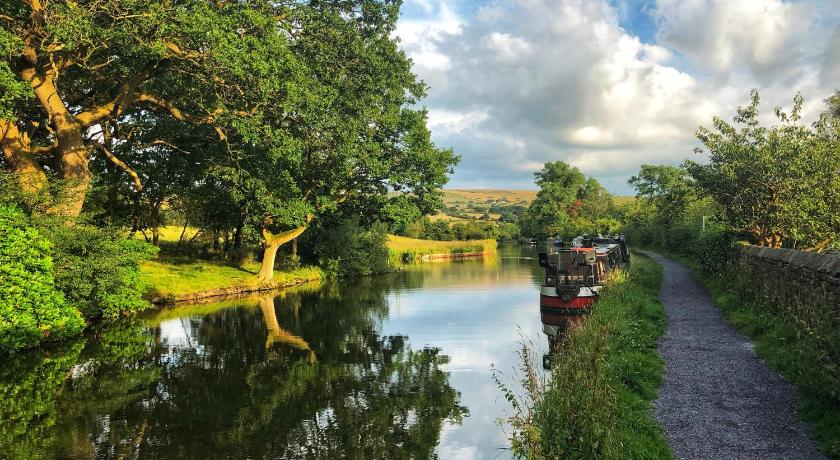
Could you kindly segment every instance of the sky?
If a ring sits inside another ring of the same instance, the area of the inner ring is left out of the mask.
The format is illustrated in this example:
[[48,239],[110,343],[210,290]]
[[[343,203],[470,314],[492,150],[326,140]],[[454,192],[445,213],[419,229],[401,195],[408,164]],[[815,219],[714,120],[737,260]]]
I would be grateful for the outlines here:
[[811,123],[824,108],[824,99],[840,88],[840,0],[553,0],[405,0],[396,33],[416,72],[430,88],[422,103],[428,110],[433,140],[438,146],[453,148],[462,158],[447,188],[501,188],[534,189],[533,174],[547,161],[563,160],[597,179],[613,194],[633,194],[626,182],[644,164],[679,164],[685,159],[704,160],[693,149],[700,146],[694,135],[699,126],[710,126],[715,115],[731,121],[737,107],[748,103],[750,89],[758,89],[764,121],[774,123],[774,107],[790,110],[797,90],[804,98],[804,119]]

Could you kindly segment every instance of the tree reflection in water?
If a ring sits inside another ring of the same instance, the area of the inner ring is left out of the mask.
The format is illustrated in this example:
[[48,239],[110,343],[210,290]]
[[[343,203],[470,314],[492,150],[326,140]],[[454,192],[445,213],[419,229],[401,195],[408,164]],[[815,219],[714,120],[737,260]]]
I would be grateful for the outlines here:
[[[436,349],[411,350],[406,336],[379,336],[378,329],[388,311],[387,290],[372,279],[346,286],[329,286],[314,292],[291,292],[275,298],[265,297],[239,301],[239,307],[181,318],[189,341],[170,341],[161,325],[151,326],[152,336],[137,325],[103,331],[81,350],[71,348],[47,364],[32,358],[2,365],[1,382],[17,385],[15,392],[4,389],[3,397],[14,395],[16,404],[0,404],[0,415],[4,421],[0,447],[20,458],[50,457],[237,458],[431,458],[445,421],[459,423],[467,413],[441,366],[449,360]],[[40,379],[37,391],[30,387]]]

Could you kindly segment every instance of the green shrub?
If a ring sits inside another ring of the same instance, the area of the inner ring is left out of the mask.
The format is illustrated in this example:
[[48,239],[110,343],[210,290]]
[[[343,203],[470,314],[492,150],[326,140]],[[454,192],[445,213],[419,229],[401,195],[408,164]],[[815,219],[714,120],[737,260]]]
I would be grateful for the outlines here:
[[[716,230],[703,233],[694,241],[690,250],[703,271],[708,274],[718,275],[724,272],[735,248],[736,234],[732,232],[723,230]],[[685,253],[688,251],[681,251]]]
[[0,349],[14,350],[33,347],[45,341],[59,340],[78,334],[85,325],[80,313],[67,302],[63,294],[56,287],[53,270],[53,261],[50,256],[51,245],[31,224],[27,215],[13,206],[0,205]]
[[141,241],[125,238],[119,231],[107,228],[103,229],[85,225],[67,226],[55,223],[44,227],[53,246],[53,258],[56,268],[56,286],[62,291],[69,302],[77,307],[86,318],[103,318],[111,320],[145,309],[150,305],[142,298],[147,287],[140,277],[140,262],[152,258],[158,249]]

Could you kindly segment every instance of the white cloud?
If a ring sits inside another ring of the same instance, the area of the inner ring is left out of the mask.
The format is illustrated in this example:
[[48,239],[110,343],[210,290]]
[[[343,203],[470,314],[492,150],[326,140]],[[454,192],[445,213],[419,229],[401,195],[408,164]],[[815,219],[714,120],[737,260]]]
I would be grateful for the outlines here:
[[462,26],[461,20],[448,3],[442,2],[433,6],[432,0],[410,0],[429,13],[430,17],[417,19],[400,19],[395,32],[402,42],[403,48],[408,51],[408,56],[414,60],[415,66],[421,69],[447,69],[450,61],[446,55],[438,52],[434,43],[444,34],[454,34],[459,32]]
[[840,26],[837,26],[828,40],[823,55],[822,81],[827,84],[835,84],[840,90]]
[[509,63],[515,63],[525,58],[530,50],[530,44],[525,40],[506,33],[493,32],[484,38],[485,43],[498,61]]
[[[488,3],[472,11],[453,2],[434,1],[428,18],[402,20],[398,30],[407,53],[416,60],[415,69],[429,85],[430,125],[437,143],[452,147],[464,157],[453,178],[453,186],[532,187],[532,173],[548,160],[564,160],[597,177],[614,191],[627,192],[626,180],[644,162],[678,163],[691,154],[696,126],[710,123],[713,115],[731,117],[737,105],[746,103],[750,88],[760,88],[768,115],[776,104],[790,105],[794,92],[801,90],[806,98],[818,100],[805,108],[816,112],[827,93],[824,81],[840,70],[827,27],[835,28],[823,10],[804,2],[792,4],[776,0],[716,1],[660,0],[651,13],[658,28],[656,43],[645,43],[619,25],[619,13],[605,0],[526,0]],[[822,14],[822,24],[812,24]]]
[[474,127],[488,118],[487,113],[482,111],[474,111],[462,112],[440,109],[433,109],[429,111],[427,124],[429,128],[439,135],[446,135],[460,133],[469,128]]
[[695,62],[716,72],[724,72],[737,65],[745,65],[757,74],[778,72],[780,65],[797,59],[804,51],[804,45],[794,40],[802,31],[802,26],[807,23],[808,5],[788,3],[778,0],[658,0],[652,14],[659,26],[658,34],[659,40],[690,56]]

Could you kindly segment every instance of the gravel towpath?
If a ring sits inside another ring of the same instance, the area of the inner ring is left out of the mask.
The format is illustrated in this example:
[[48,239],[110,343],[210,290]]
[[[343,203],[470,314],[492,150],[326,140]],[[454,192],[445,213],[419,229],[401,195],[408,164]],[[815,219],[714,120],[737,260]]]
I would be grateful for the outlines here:
[[666,363],[664,382],[654,403],[656,417],[663,427],[669,444],[677,459],[825,459],[808,436],[808,429],[800,420],[797,412],[798,402],[796,389],[758,358],[749,340],[735,331],[712,301],[708,293],[696,280],[685,266],[654,253],[646,253],[663,267],[663,281],[659,295],[667,313],[667,330],[660,343],[660,351]]

